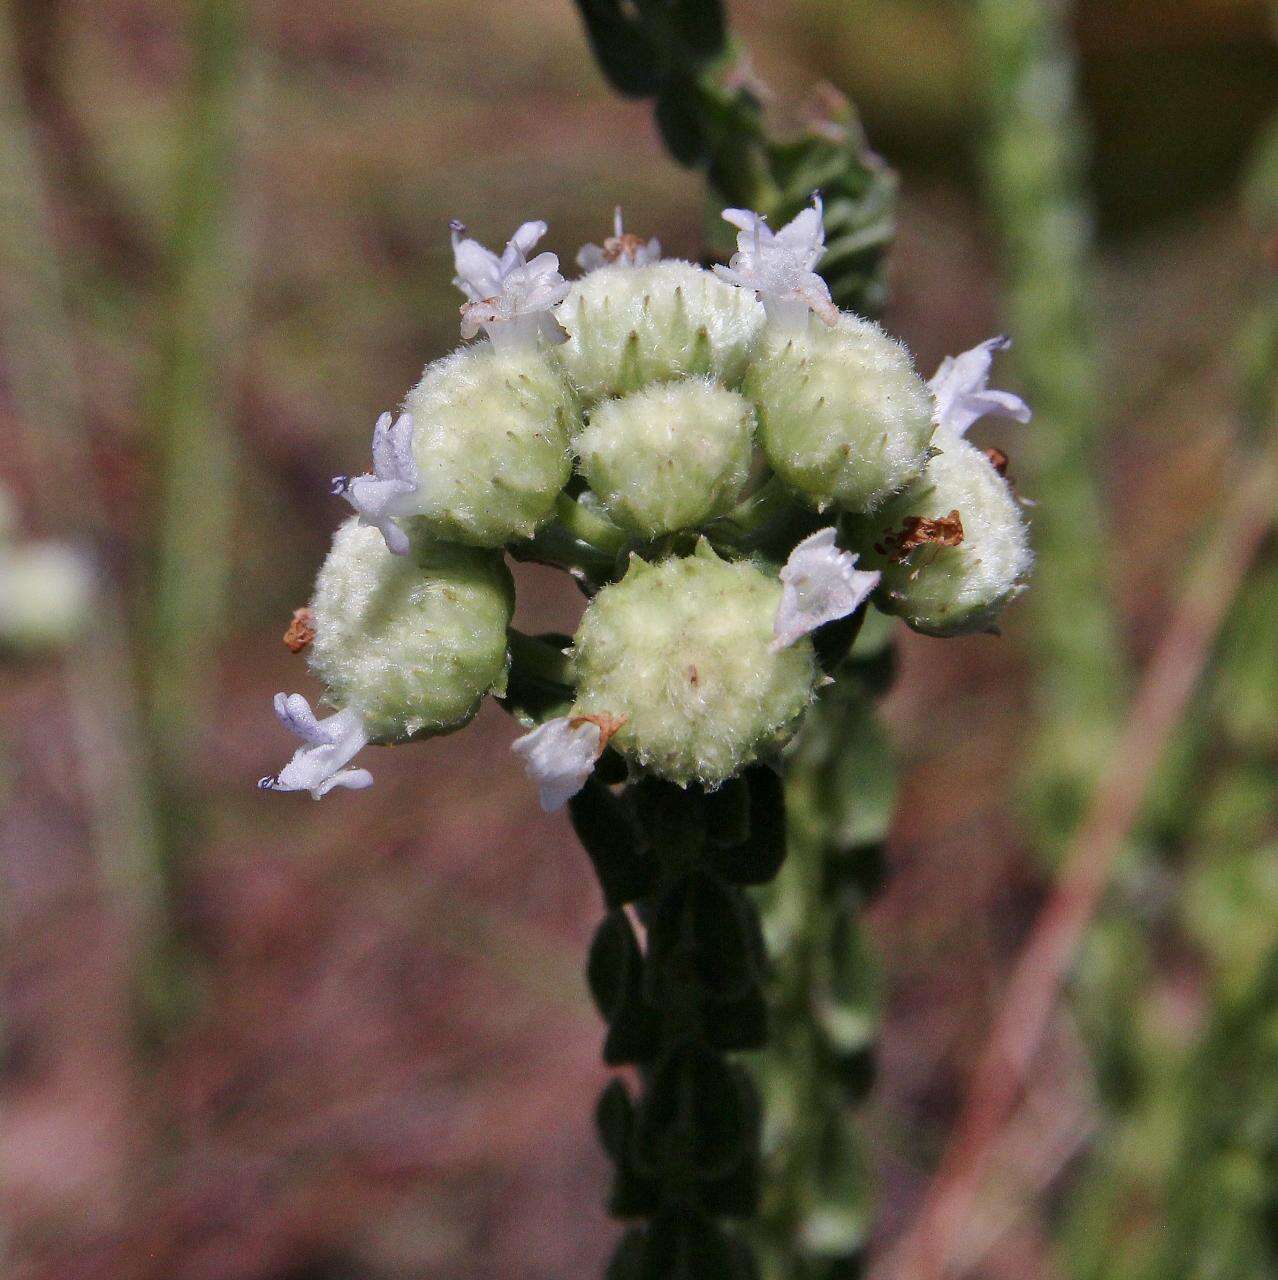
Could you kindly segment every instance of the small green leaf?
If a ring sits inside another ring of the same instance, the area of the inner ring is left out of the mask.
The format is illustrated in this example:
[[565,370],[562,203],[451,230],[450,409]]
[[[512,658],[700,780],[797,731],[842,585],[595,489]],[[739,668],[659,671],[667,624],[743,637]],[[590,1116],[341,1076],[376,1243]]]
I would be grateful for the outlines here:
[[650,962],[647,977],[647,992],[650,1002],[657,1005],[673,991],[695,985],[705,999],[730,1000],[744,996],[759,979],[757,930],[753,906],[738,892],[706,872],[693,872],[671,887],[656,906],[649,928]]
[[768,1015],[766,1003],[760,987],[756,983],[743,996],[731,1001],[716,1001],[707,1005],[702,1011],[703,1031],[708,1043],[722,1051],[748,1051],[762,1048],[766,1042],[768,1031]]
[[596,776],[591,776],[585,785],[569,802],[569,812],[576,833],[591,860],[609,909],[613,909],[644,896],[652,887],[653,863],[642,849],[631,808]]
[[672,29],[692,60],[707,60],[717,56],[724,50],[727,36],[726,19],[722,0],[674,0],[669,6],[669,17]]
[[707,844],[713,849],[729,849],[744,844],[750,833],[750,790],[745,778],[740,776],[730,780],[705,797],[705,805]]
[[694,1042],[686,1042],[670,1052],[653,1077],[639,1111],[634,1132],[635,1168],[668,1184],[680,1178],[721,1179],[733,1171],[750,1150],[755,1134],[755,1109],[751,1102],[749,1082],[740,1071],[732,1071],[718,1055]]
[[590,990],[601,1017],[610,1024],[617,1019],[637,988],[642,971],[643,959],[629,921],[623,912],[617,910],[609,913],[597,929],[589,954],[587,973]]
[[649,1227],[643,1274],[644,1280],[747,1280],[748,1272],[743,1274],[739,1255],[724,1232],[704,1215],[681,1205],[663,1212]]
[[628,17],[618,0],[577,0],[594,56],[605,76],[616,90],[624,96],[649,98],[660,91],[663,78],[661,50],[643,24]]
[[681,80],[667,82],[662,88],[656,101],[655,118],[660,134],[672,157],[680,164],[691,167],[701,163],[706,157],[706,140],[698,108],[699,96],[694,82]]

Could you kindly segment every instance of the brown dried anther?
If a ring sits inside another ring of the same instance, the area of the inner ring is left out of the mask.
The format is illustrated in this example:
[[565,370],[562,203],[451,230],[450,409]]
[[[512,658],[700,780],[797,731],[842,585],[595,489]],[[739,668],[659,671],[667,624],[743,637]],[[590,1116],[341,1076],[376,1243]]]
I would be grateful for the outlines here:
[[612,738],[625,724],[628,720],[628,715],[623,715],[618,718],[605,713],[597,713],[571,717],[569,721],[569,728],[574,730],[586,723],[592,723],[600,729],[599,754],[603,752]]
[[960,513],[956,508],[946,516],[934,518],[918,516],[908,516],[903,521],[899,532],[886,534],[876,548],[879,553],[897,561],[903,560],[912,552],[921,546],[956,547],[962,543],[964,534]]
[[997,473],[1005,478],[1010,460],[1008,455],[1000,449],[992,447],[984,450],[986,456]]
[[605,238],[603,246],[603,258],[606,263],[613,264],[623,260],[634,262],[638,260],[638,255],[647,245],[647,240],[630,232]]
[[294,654],[301,653],[311,644],[315,636],[314,613],[310,607],[301,607],[294,611],[291,622],[283,637],[284,644]]

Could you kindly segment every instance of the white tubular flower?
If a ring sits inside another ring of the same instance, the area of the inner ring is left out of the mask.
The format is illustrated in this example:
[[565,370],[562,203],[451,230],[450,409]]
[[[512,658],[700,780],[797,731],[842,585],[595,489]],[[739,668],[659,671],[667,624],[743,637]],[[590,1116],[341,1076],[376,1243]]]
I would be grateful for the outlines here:
[[738,228],[737,249],[727,268],[715,265],[714,272],[734,285],[756,290],[772,320],[788,328],[805,325],[809,311],[815,312],[828,325],[836,324],[839,314],[826,283],[813,269],[824,252],[823,206],[819,194],[814,194],[812,207],[804,210],[775,234],[767,226],[763,216],[748,210],[730,208],[723,211],[722,218]]
[[614,235],[606,238],[602,247],[591,243],[582,247],[576,258],[577,265],[586,273],[606,265],[643,266],[660,260],[662,251],[660,242],[655,238],[644,241],[642,237],[625,233],[621,208],[617,206],[614,212]]
[[994,354],[1010,348],[1011,340],[1005,336],[997,336],[955,357],[946,356],[928,385],[935,399],[935,420],[938,428],[962,437],[972,424],[986,415],[1000,416],[1026,424],[1033,414],[1024,400],[1014,394],[987,388]]
[[344,476],[333,477],[332,492],[345,498],[360,516],[361,523],[376,528],[383,534],[388,548],[394,554],[403,555],[409,552],[409,538],[394,521],[395,517],[413,514],[413,500],[419,491],[419,472],[413,449],[413,418],[405,413],[392,425],[392,414],[382,413],[375,426],[372,447],[374,472],[352,478]]
[[539,332],[552,342],[562,341],[563,336],[550,311],[563,300],[570,286],[560,273],[557,255],[543,252],[530,260],[528,254],[549,229],[544,221],[527,221],[517,229],[500,257],[465,235],[466,227],[455,219],[450,225],[457,274],[453,282],[469,299],[461,308],[463,339],[473,338],[482,330],[499,350],[510,350],[535,344]]
[[524,759],[526,775],[538,786],[540,804],[545,813],[558,810],[585,785],[606,743],[601,726],[593,719],[563,716],[550,719],[512,743],[512,750]]
[[772,651],[778,652],[825,624],[847,616],[862,604],[879,583],[880,572],[856,570],[857,555],[839,550],[835,544],[836,530],[831,526],[810,536],[797,544],[779,575],[783,585],[782,598],[775,617]]
[[299,694],[287,695],[281,692],[274,699],[275,712],[283,725],[303,741],[288,764],[277,774],[264,777],[257,784],[260,789],[274,791],[308,791],[317,801],[334,788],[362,789],[372,785],[373,777],[367,770],[346,768],[350,761],[368,743],[367,731],[358,713],[349,709],[340,711],[322,721],[317,718],[305,697]]

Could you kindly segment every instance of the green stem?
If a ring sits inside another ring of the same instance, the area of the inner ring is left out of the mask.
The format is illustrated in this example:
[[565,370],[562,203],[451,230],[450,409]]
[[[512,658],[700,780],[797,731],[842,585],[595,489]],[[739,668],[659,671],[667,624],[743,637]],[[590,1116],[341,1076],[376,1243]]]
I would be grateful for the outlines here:
[[[767,1030],[761,987],[763,962],[757,909],[741,888],[774,877],[785,853],[783,800],[779,782],[769,770],[757,767],[712,794],[647,778],[616,795],[595,779],[570,802],[574,825],[593,862],[610,912],[596,935],[589,963],[590,988],[609,1027],[604,1053],[607,1063],[635,1065],[643,1087],[637,1098],[618,1080],[606,1089],[597,1112],[604,1143],[617,1168],[610,1208],[618,1217],[647,1219],[623,1237],[609,1275],[658,1275],[700,1280],[745,1280],[754,1273],[747,1245],[720,1225],[721,1218],[749,1219],[756,1212],[760,1138],[757,1097],[748,1073],[729,1055],[762,1046]],[[644,923],[642,947],[633,925],[636,917]],[[686,1269],[671,1266],[675,1258],[688,1258]]]
[[1085,142],[1066,30],[1068,7],[1053,0],[975,0],[973,45],[982,51],[988,132],[984,158],[986,187],[1002,246],[1013,357],[1035,417],[1012,458],[1025,454],[1020,484],[1034,499],[1035,581],[1026,601],[1032,615],[1041,731],[1028,774],[1042,843],[1055,848],[1075,823],[1116,731],[1116,715],[1127,686],[1127,667],[1111,594],[1107,533],[1098,480],[1104,461],[1096,343],[1091,305],[1095,290],[1089,211],[1084,200]]
[[604,516],[592,510],[566,493],[561,493],[556,501],[555,514],[558,521],[573,537],[593,550],[605,555],[614,557],[624,549],[630,541],[628,535]]
[[[159,491],[158,529],[146,668],[151,720],[168,800],[165,880],[170,897],[182,895],[183,865],[202,824],[187,763],[211,714],[213,687],[209,664],[224,623],[230,579],[230,550],[235,472],[229,420],[236,378],[235,361],[246,296],[246,252],[236,228],[235,177],[243,125],[240,114],[243,81],[245,10],[240,0],[191,0],[190,15],[193,64],[187,114],[179,139],[173,188],[176,206],[168,251],[168,305],[150,415]],[[177,989],[168,993],[178,1005],[187,998]]]
[[513,667],[523,675],[532,679],[570,688],[573,684],[568,657],[561,648],[541,638],[529,635],[511,627],[508,631],[508,641]]

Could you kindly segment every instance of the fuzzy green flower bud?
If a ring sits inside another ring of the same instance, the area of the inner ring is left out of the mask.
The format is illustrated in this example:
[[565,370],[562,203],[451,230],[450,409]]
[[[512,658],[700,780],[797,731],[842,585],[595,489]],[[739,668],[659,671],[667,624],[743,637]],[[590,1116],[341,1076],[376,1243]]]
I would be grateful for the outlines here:
[[309,650],[310,666],[325,684],[332,704],[358,714],[370,740],[393,740],[441,733],[462,727],[474,716],[486,694],[504,687],[507,665],[507,631],[514,604],[513,583],[499,554],[433,541],[415,529],[407,555],[392,555],[378,530],[351,519],[341,526],[317,579],[312,605],[315,636]]
[[426,528],[437,538],[482,547],[499,547],[514,537],[530,536],[551,513],[556,499],[571,475],[569,436],[578,416],[573,395],[553,361],[533,345],[500,352],[483,340],[429,365],[420,383],[409,394],[403,407],[413,417],[413,451],[420,481],[407,513],[420,515]]
[[782,583],[749,562],[724,562],[703,541],[694,555],[650,565],[635,557],[623,580],[600,591],[587,607],[574,642],[573,664],[579,688],[573,714],[618,725],[610,743],[634,763],[678,784],[718,785],[767,752],[779,748],[791,737],[810,701],[817,673],[812,644],[806,637],[783,649],[774,645],[774,626],[782,596]]
[[832,504],[853,513],[870,511],[915,479],[921,472],[932,432],[933,401],[927,387],[915,372],[905,349],[872,323],[843,312],[832,327],[811,316],[802,327],[768,326],[755,353],[743,390],[759,409],[760,439],[770,464],[784,482],[822,509]]
[[659,384],[597,405],[576,442],[581,472],[609,515],[625,529],[647,538],[701,525],[730,509],[739,498],[749,474],[753,445],[754,410],[744,398],[704,377]]
[[690,263],[671,260],[641,265],[619,264],[598,268],[574,283],[555,316],[569,337],[556,353],[587,404],[638,389],[651,383],[704,374],[730,386],[738,383],[766,318],[764,309],[751,292],[738,288]]
[[885,610],[898,614],[913,628],[930,635],[947,636],[991,629],[1000,610],[1022,590],[1033,562],[1024,518],[1013,492],[990,458],[980,449],[952,432],[938,432],[935,455],[919,480],[874,517],[864,560],[868,567],[882,569],[879,598]]

